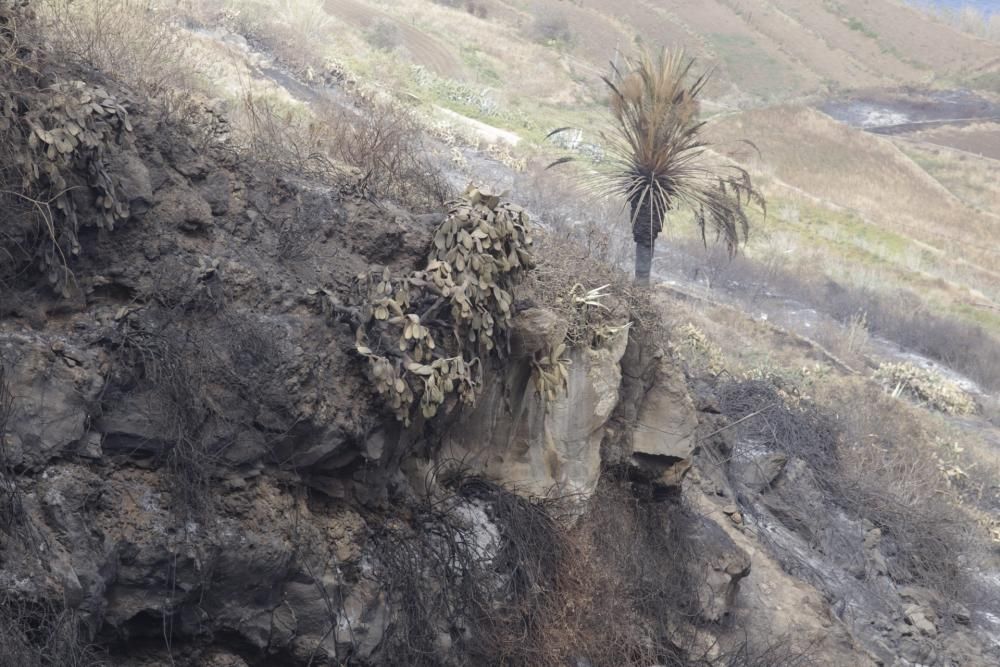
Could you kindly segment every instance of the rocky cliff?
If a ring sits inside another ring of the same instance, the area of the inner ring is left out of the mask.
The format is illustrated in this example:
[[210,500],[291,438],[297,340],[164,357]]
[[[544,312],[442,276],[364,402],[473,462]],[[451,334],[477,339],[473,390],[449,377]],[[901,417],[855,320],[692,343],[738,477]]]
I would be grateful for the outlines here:
[[[78,197],[78,246],[66,260],[67,279],[58,285],[26,263],[10,263],[0,304],[0,357],[4,371],[2,580],[8,637],[0,651],[57,663],[70,657],[31,653],[41,627],[82,662],[92,649],[114,664],[414,664],[463,663],[484,647],[487,624],[499,638],[514,622],[480,619],[470,603],[503,609],[524,562],[557,557],[544,552],[524,554],[511,522],[522,513],[555,522],[542,498],[563,498],[565,512],[580,514],[612,469],[621,483],[642,485],[649,497],[676,497],[696,444],[698,419],[681,374],[640,331],[623,328],[599,344],[569,349],[565,384],[550,401],[532,383],[532,362],[563,339],[567,323],[543,305],[519,305],[510,330],[511,353],[487,369],[475,405],[407,428],[386,407],[357,348],[354,327],[317,307],[316,293],[349,302],[361,273],[424,269],[441,216],[416,216],[364,196],[346,175],[336,183],[310,181],[242,160],[222,147],[195,146],[191,136],[132,107],[130,133],[99,158],[122,213],[113,230],[99,224],[85,186]],[[710,621],[722,616],[749,564],[730,541],[715,535],[726,554],[705,603]],[[540,586],[569,564],[559,561],[538,575]],[[430,588],[406,588],[402,575],[428,579]],[[443,547],[457,551],[455,562],[438,560]],[[448,579],[458,580],[471,591],[451,591]],[[29,243],[27,232],[7,245]]]
[[[0,665],[460,665],[687,666],[991,664],[986,629],[992,614],[964,606],[948,587],[961,579],[941,544],[898,529],[892,515],[860,514],[836,485],[842,436],[813,406],[770,385],[696,373],[669,343],[658,298],[558,261],[571,242],[549,237],[517,207],[478,191],[421,215],[373,195],[369,175],[326,162],[317,172],[247,152],[227,139],[228,117],[211,104],[193,129],[94,71],[15,63],[28,55],[14,48],[0,62],[7,85],[1,92],[0,227]],[[9,15],[0,11],[0,37],[10,37]],[[538,236],[533,259],[526,254],[528,230]],[[912,554],[929,555],[938,580]]]

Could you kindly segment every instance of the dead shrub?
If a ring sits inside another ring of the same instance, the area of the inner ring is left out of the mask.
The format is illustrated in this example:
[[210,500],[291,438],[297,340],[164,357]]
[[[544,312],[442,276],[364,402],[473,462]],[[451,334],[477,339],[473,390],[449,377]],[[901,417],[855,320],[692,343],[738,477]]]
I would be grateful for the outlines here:
[[399,29],[395,21],[387,19],[380,19],[373,22],[368,28],[365,33],[365,39],[370,45],[379,50],[386,51],[392,51],[398,48],[401,43],[401,38],[399,33]]
[[362,100],[360,112],[356,114],[345,112],[329,114],[334,109],[328,109],[324,121],[328,127],[338,130],[334,135],[333,156],[361,171],[360,187],[377,198],[388,198],[421,209],[431,209],[439,207],[453,195],[452,190],[440,170],[429,157],[430,147],[426,144],[420,124],[411,112],[391,102]]
[[757,645],[745,638],[726,650],[699,631],[705,596],[705,572],[699,562],[693,528],[696,518],[680,504],[639,502],[619,481],[608,478],[584,507],[572,498],[524,498],[452,463],[434,472],[445,491],[424,499],[412,512],[408,523],[385,523],[371,537],[377,555],[370,575],[392,603],[381,659],[391,665],[437,665],[449,648],[463,664],[497,664],[528,667],[559,667],[578,665],[637,667],[659,664],[671,667],[782,666],[807,665],[806,655],[771,637]]
[[531,30],[532,38],[547,45],[567,47],[573,44],[575,38],[566,15],[560,9],[552,8],[550,9],[542,9],[535,17]]
[[553,609],[548,640],[553,664],[557,655],[578,656],[595,665],[641,665],[656,664],[677,665],[702,652],[685,640],[702,609],[698,590],[703,576],[695,567],[690,517],[682,507],[672,502],[651,504],[641,502],[617,483],[605,483],[589,504],[585,515],[571,534],[585,566],[568,579],[561,601],[563,609]]
[[348,176],[347,166],[357,171],[352,177],[360,192],[379,199],[391,199],[414,209],[425,210],[437,208],[451,196],[451,189],[440,170],[430,159],[418,121],[410,112],[390,102],[361,101],[362,109],[355,110],[330,103],[317,105],[311,112],[257,93],[246,85],[235,115],[235,141],[241,153],[259,165],[282,175],[296,174],[326,181],[340,182]]
[[102,340],[116,363],[104,402],[111,405],[127,394],[149,396],[147,417],[157,425],[166,448],[157,455],[173,476],[176,505],[182,511],[205,510],[213,476],[225,465],[224,452],[255,428],[254,422],[265,410],[272,419],[286,417],[286,399],[280,379],[280,367],[285,357],[280,345],[281,333],[243,315],[218,313],[196,328],[189,327],[172,311],[154,308],[135,308],[124,314]]
[[435,3],[444,6],[454,8],[464,8],[466,12],[478,18],[486,18],[490,12],[487,3],[474,0],[431,0]]
[[313,178],[324,179],[336,178],[340,173],[325,147],[326,138],[324,128],[310,118],[307,112],[287,103],[280,103],[274,98],[255,91],[248,83],[244,83],[238,106],[234,110],[234,141],[240,154],[257,165],[268,169],[278,174],[297,174]]
[[829,314],[844,323],[860,312],[866,314],[871,334],[891,340],[905,349],[927,357],[965,375],[987,389],[1000,389],[1000,340],[981,327],[931,313],[919,297],[913,293],[879,294],[869,290],[846,287],[829,282],[824,288],[813,288],[817,297],[811,302],[823,305]]
[[[577,180],[566,174],[536,168],[516,180],[515,188],[522,203],[540,223],[562,241],[567,237],[573,240],[579,255],[589,261],[588,267],[619,270],[630,265],[634,248],[627,231],[630,220],[621,206],[584,191]],[[580,273],[578,264],[576,273]]]
[[38,16],[46,38],[60,59],[85,64],[143,94],[164,114],[171,117],[186,116],[196,104],[199,74],[204,68],[204,59],[179,28],[179,17],[161,3],[152,3],[141,0],[42,0],[36,3]]
[[[654,339],[666,340],[666,333],[660,306],[653,303],[649,290],[637,289],[623,267],[628,266],[632,243],[620,242],[629,235],[614,233],[618,226],[627,224],[620,207],[583,192],[575,181],[556,172],[536,171],[515,184],[523,205],[538,223],[534,233],[538,262],[526,283],[525,298],[560,314],[569,324],[567,342],[571,345],[590,345],[607,338],[629,322],[649,333]],[[593,301],[595,291],[604,294]]]
[[647,295],[635,288],[625,274],[613,271],[604,265],[595,263],[590,265],[591,270],[585,273],[578,270],[582,262],[586,262],[586,250],[577,243],[553,236],[550,232],[543,230],[535,234],[535,241],[538,247],[538,263],[526,280],[525,297],[558,314],[567,324],[566,342],[571,346],[591,347],[612,338],[627,328],[632,318],[645,310]]
[[[382,649],[385,665],[436,665],[449,645],[473,664],[537,665],[539,625],[544,622],[542,599],[550,595],[559,570],[565,566],[565,544],[558,518],[557,501],[518,496],[489,481],[467,473],[461,467],[449,463],[434,473],[446,491],[442,496],[425,498],[412,512],[412,519],[405,525],[384,524],[371,538],[376,556],[372,576],[393,606]],[[485,518],[497,527],[495,534],[486,527]]]
[[713,593],[708,587],[702,542],[698,538],[700,520],[680,499],[654,503],[640,499],[610,470],[575,522],[566,528],[570,559],[541,615],[545,619],[537,665],[588,664],[645,667],[652,664],[676,667],[796,666],[810,664],[808,652],[781,638],[742,637],[731,644],[713,639],[718,632],[739,638],[739,632],[705,620]]
[[837,434],[832,421],[808,401],[802,400],[796,395],[794,387],[780,387],[767,380],[726,381],[716,389],[722,411],[737,427],[737,437],[757,447],[772,448],[787,455],[803,459],[825,479],[825,473],[832,472],[838,466]]
[[0,664],[23,667],[99,667],[108,664],[86,638],[79,620],[74,612],[51,603],[40,601],[27,602],[7,593],[0,600]]

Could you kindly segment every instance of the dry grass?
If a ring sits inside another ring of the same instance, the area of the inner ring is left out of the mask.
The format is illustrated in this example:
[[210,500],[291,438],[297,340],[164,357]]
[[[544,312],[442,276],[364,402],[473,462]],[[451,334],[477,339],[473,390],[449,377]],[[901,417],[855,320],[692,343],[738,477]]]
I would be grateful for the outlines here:
[[[809,109],[779,107],[731,116],[713,125],[724,141],[745,135],[759,145],[764,160],[752,165],[770,198],[772,215],[755,225],[756,232],[747,246],[747,254],[808,282],[827,277],[842,285],[883,292],[910,291],[921,294],[923,303],[936,315],[984,326],[989,331],[1000,331],[1000,275],[996,270],[996,244],[981,242],[991,237],[997,216],[989,210],[994,204],[991,162],[942,150],[936,156],[909,143],[902,144],[919,162],[914,162],[890,140],[853,130]],[[712,267],[713,259],[705,258],[706,269]]]
[[938,6],[925,0],[914,3],[926,12],[945,23],[965,33],[978,37],[995,41],[1000,41],[1000,14],[988,14],[972,4],[966,4],[960,7]]
[[209,0],[192,6],[188,9],[196,20],[209,26],[221,23],[238,33],[264,46],[285,64],[297,72],[321,69],[326,62],[330,41],[346,31],[346,26],[327,11],[323,0]]
[[193,45],[178,25],[180,15],[175,9],[137,0],[43,0],[35,5],[41,28],[55,53],[67,60],[86,64],[119,81],[153,101],[165,112],[174,117],[189,115],[196,104],[197,91],[203,90],[201,75],[208,63],[204,53]]
[[[706,333],[710,345],[725,343],[725,363],[730,373],[721,374],[720,405],[731,419],[749,418],[739,424],[740,437],[766,443],[779,451],[808,462],[828,503],[882,530],[890,575],[899,583],[916,583],[936,589],[946,605],[957,601],[973,607],[977,598],[969,585],[971,567],[986,554],[984,544],[990,524],[985,512],[996,506],[996,495],[989,490],[997,463],[987,423],[955,429],[945,418],[888,395],[878,385],[862,377],[842,374],[828,367],[812,367],[811,350],[762,323],[752,322],[735,308],[669,301],[674,321],[690,320]],[[749,367],[752,380],[725,383],[725,377],[739,376]],[[717,374],[696,363],[688,369],[709,378]],[[739,340],[738,350],[726,342]],[[987,429],[977,438],[977,428]]]
[[[170,119],[197,126],[204,92],[233,96],[232,141],[247,156],[274,169],[320,178],[342,180],[345,175],[344,165],[361,171],[354,178],[366,193],[423,208],[439,205],[450,195],[444,180],[428,158],[421,124],[415,115],[399,105],[375,96],[363,96],[342,106],[326,100],[308,106],[290,97],[287,92],[250,76],[242,54],[188,32],[182,25],[186,20],[224,20],[276,50],[285,61],[306,76],[324,69],[323,45],[339,26],[316,0],[289,0],[282,2],[209,3],[185,13],[179,6],[168,11],[136,0],[44,0],[40,27],[62,57],[92,66],[157,102]],[[201,79],[200,71],[210,72],[216,80],[208,84]]]
[[234,144],[241,153],[261,166],[283,175],[296,174],[329,182],[353,181],[362,193],[381,199],[391,199],[417,210],[438,208],[452,193],[439,168],[429,155],[429,148],[418,120],[409,110],[391,102],[360,98],[356,109],[322,101],[307,106],[270,95],[252,82],[245,82],[242,95],[233,115]]
[[979,264],[983,280],[996,278],[991,272],[998,258],[996,248],[978,241],[989,237],[994,222],[970,209],[911,161],[889,140],[867,134],[838,123],[816,111],[799,107],[788,106],[749,112],[727,118],[711,126],[718,141],[725,143],[746,137],[757,145],[767,161],[758,168],[775,180],[834,205],[857,211],[872,223],[900,233],[925,247],[936,246],[941,262],[958,263],[962,257]]
[[894,342],[906,350],[922,355],[966,376],[988,391],[1000,387],[1000,338],[997,334],[999,320],[989,317],[990,310],[959,301],[943,304],[925,289],[897,287],[891,277],[876,273],[867,276],[855,266],[855,275],[832,277],[817,271],[815,267],[833,264],[828,255],[817,253],[808,255],[809,262],[787,262],[783,256],[770,256],[765,262],[741,256],[731,262],[721,260],[721,256],[705,255],[699,240],[675,240],[674,269],[694,280],[708,279],[712,287],[728,295],[750,313],[758,310],[765,295],[776,296],[815,310],[834,322],[821,318],[819,327],[808,334],[858,370],[867,366],[867,339],[874,336]]
[[740,422],[740,437],[765,444],[809,464],[829,503],[873,524],[892,542],[884,554],[889,562],[889,573],[898,584],[915,583],[935,589],[948,604],[973,601],[969,564],[980,546],[975,535],[980,534],[972,515],[961,508],[955,495],[948,492],[948,484],[935,455],[936,443],[923,418],[906,406],[887,397],[866,382],[825,382],[813,388],[821,393],[818,405],[778,390],[768,382],[753,381],[723,384],[719,398],[725,415]]
[[971,596],[966,568],[978,549],[978,532],[970,515],[961,509],[955,494],[951,493],[938,456],[937,427],[918,411],[879,393],[873,386],[854,383],[829,383],[821,400],[834,414],[840,433],[839,495],[848,508],[871,521],[893,539],[898,550],[895,576],[899,582],[915,581],[938,590],[945,600],[959,602]]
[[[971,206],[1000,217],[1000,160],[1000,146],[994,159],[984,159],[980,155],[985,147],[973,128],[952,129],[954,135],[961,138],[963,142],[951,141],[939,132],[917,133],[912,139],[899,139],[898,144],[903,151],[932,176],[957,196]],[[999,126],[991,128],[993,137],[998,135]],[[938,145],[949,143],[954,146]]]

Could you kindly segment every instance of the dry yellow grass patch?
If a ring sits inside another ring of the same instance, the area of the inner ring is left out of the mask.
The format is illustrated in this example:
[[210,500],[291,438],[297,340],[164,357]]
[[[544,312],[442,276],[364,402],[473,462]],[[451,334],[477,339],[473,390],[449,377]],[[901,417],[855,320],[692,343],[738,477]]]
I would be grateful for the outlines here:
[[[932,132],[929,137],[920,132],[913,139],[909,137],[897,139],[897,145],[918,164],[950,191],[973,207],[997,216],[1000,225],[1000,159],[989,159],[961,149],[938,145],[937,136]],[[996,128],[998,146],[1000,146],[1000,126]]]
[[763,158],[754,164],[758,171],[818,202],[857,212],[866,221],[909,240],[909,249],[927,254],[934,274],[976,287],[995,285],[1000,278],[995,269],[1000,263],[1000,246],[982,242],[994,233],[997,221],[972,209],[917,165],[889,140],[847,127],[812,109],[794,106],[780,106],[737,114],[717,120],[712,126],[713,139],[745,154],[743,147],[732,142],[744,136],[758,145]]

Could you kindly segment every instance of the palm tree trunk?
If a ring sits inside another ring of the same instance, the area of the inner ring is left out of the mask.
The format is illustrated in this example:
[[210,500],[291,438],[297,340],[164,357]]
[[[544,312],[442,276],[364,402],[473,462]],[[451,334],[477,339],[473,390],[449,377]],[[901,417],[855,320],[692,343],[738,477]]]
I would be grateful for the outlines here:
[[635,283],[644,286],[649,286],[650,282],[651,264],[654,251],[654,247],[637,242],[635,252]]
[[636,244],[635,261],[635,280],[636,284],[648,286],[650,282],[651,263],[653,258],[656,238],[662,228],[662,219],[658,219],[647,197],[641,203],[632,202],[633,237]]

